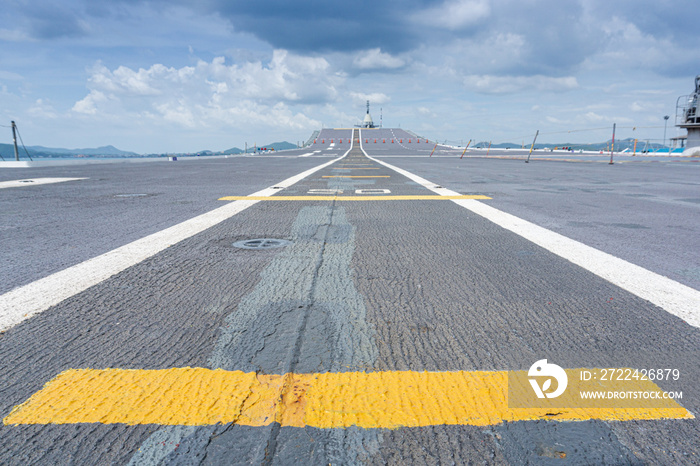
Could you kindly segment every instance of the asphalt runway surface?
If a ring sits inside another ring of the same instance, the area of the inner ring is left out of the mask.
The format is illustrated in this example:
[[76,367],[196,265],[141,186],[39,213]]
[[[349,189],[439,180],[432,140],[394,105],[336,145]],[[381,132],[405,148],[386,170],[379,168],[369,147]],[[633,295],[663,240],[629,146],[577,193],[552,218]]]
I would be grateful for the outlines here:
[[[445,148],[429,157],[436,145],[397,129],[325,130],[311,147],[267,156],[134,164],[85,165],[0,171],[0,181],[57,177],[74,180],[0,189],[3,278],[0,290],[0,360],[0,464],[696,464],[700,462],[699,427],[700,335],[696,294],[700,287],[700,259],[696,251],[700,225],[699,163],[616,164],[467,158]],[[503,404],[504,381],[491,376],[527,370],[544,358],[571,372],[580,368],[677,369],[679,377],[654,380],[658,389],[683,393],[673,410],[636,409],[578,410],[566,406],[524,413]],[[601,276],[587,246],[623,261],[609,263],[643,283]],[[569,239],[565,248],[588,250],[579,263],[549,244],[549,232],[522,233],[531,223]],[[289,241],[280,247],[242,248],[233,244],[262,238]],[[688,296],[685,307],[653,290],[679,289]],[[527,222],[510,227],[499,224],[499,211]],[[665,276],[681,288],[668,288]]]

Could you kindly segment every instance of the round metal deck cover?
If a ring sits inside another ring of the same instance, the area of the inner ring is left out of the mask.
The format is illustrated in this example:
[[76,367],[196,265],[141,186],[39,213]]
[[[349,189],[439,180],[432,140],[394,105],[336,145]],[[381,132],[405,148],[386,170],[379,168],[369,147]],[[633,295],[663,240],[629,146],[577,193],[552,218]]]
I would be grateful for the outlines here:
[[291,244],[291,241],[281,239],[267,238],[260,238],[256,239],[244,240],[233,243],[233,246],[236,247],[246,249],[267,249],[283,247]]

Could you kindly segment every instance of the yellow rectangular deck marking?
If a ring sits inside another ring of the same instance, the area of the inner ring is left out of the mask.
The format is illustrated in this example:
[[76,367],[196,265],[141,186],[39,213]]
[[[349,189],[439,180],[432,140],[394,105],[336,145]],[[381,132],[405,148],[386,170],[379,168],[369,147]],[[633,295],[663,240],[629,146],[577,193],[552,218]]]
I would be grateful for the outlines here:
[[466,195],[450,196],[428,195],[386,195],[378,194],[376,195],[335,196],[324,196],[320,195],[308,196],[282,196],[278,195],[270,196],[226,196],[218,199],[224,201],[248,200],[265,201],[317,201],[321,200],[328,201],[368,201],[411,200],[444,200],[467,199],[487,200],[492,198],[482,195]]
[[[15,407],[3,421],[5,425],[94,423],[113,424],[208,425],[231,422],[239,425],[262,426],[277,422],[284,426],[330,428],[357,426],[365,428],[390,428],[438,425],[466,425],[483,426],[525,420],[581,421],[586,420],[693,419],[693,415],[673,400],[665,400],[661,408],[544,408],[512,409],[508,407],[508,371],[412,372],[408,371],[265,375],[241,372],[186,367],[160,370],[73,369],[62,372],[25,402]],[[661,391],[652,381],[624,385],[626,389]],[[578,376],[578,369],[566,369],[570,379]],[[526,383],[516,388],[524,393],[531,388]]]

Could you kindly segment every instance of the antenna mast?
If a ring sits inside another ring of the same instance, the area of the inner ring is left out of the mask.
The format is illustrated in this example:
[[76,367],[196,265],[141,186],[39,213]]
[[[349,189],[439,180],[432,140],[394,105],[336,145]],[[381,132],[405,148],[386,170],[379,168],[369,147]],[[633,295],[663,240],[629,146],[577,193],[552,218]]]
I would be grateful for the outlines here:
[[17,161],[19,161],[18,149],[17,145],[16,126],[15,121],[11,121],[11,124],[13,136],[14,149],[15,159]]

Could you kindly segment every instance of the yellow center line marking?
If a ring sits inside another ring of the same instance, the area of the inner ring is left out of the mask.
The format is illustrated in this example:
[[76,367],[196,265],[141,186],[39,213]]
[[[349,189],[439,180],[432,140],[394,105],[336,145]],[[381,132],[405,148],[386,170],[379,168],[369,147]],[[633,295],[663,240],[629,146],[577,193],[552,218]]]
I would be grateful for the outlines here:
[[279,195],[269,196],[227,196],[217,199],[223,201],[251,200],[262,201],[334,201],[362,201],[417,200],[447,200],[468,199],[487,200],[492,198],[482,195],[463,195],[451,196],[429,195],[387,195],[378,194],[374,195],[335,196],[322,195],[292,196],[283,196]]
[[[693,419],[693,415],[673,400],[664,400],[662,406],[638,408],[601,407],[591,408],[509,408],[507,396],[533,396],[525,371],[512,371],[524,380],[508,390],[509,371],[412,372],[408,371],[264,375],[252,373],[186,367],[160,370],[90,369],[72,369],[62,372],[25,402],[15,407],[3,421],[4,425],[93,423],[114,424],[206,425],[232,423],[250,426],[265,426],[277,421],[283,426],[329,428],[356,426],[367,428],[390,428],[441,425],[465,425],[484,426],[516,421],[544,419],[562,421],[586,420]],[[649,380],[622,384],[614,382],[600,383],[603,389],[661,390]],[[578,377],[578,370],[567,369],[568,378]]]

